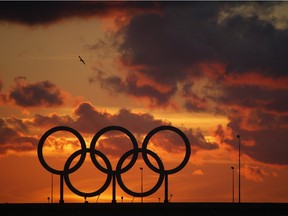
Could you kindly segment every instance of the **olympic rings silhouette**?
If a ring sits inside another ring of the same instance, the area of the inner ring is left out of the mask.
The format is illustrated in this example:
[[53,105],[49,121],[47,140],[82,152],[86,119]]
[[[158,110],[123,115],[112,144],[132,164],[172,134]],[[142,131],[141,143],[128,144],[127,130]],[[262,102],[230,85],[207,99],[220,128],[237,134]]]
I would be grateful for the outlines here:
[[[191,152],[191,147],[188,139],[184,133],[178,128],[171,126],[159,126],[150,131],[146,136],[142,144],[142,148],[139,148],[135,136],[128,130],[120,126],[109,126],[102,129],[97,132],[92,139],[90,144],[90,148],[86,148],[86,144],[83,138],[79,132],[72,128],[67,126],[57,126],[50,129],[43,134],[39,141],[37,151],[39,161],[46,170],[53,174],[60,175],[60,203],[64,203],[63,186],[64,179],[68,188],[74,193],[83,197],[91,197],[99,195],[107,189],[112,181],[113,182],[112,189],[112,202],[116,202],[115,195],[116,197],[116,180],[121,189],[128,194],[134,197],[143,197],[148,196],[156,192],[161,186],[164,179],[165,185],[165,197],[164,202],[168,202],[168,175],[178,172],[185,167],[189,160]],[[169,170],[165,170],[163,163],[157,154],[147,148],[150,140],[155,134],[164,130],[169,130],[174,132],[180,136],[184,142],[186,150],[183,160],[177,167]],[[72,133],[80,141],[81,148],[70,155],[66,161],[63,170],[55,169],[48,165],[43,156],[43,147],[46,140],[49,136],[58,131],[66,131]],[[159,177],[155,185],[150,190],[138,192],[133,191],[126,186],[123,181],[121,175],[131,169],[136,162],[139,153],[142,153],[142,157],[147,166],[154,172],[159,174]],[[105,154],[96,149],[96,143],[102,135],[110,131],[115,131],[113,130],[119,131],[128,136],[132,144],[133,148],[122,155],[117,163],[115,171],[112,168],[111,163]],[[85,160],[87,152],[89,153],[93,164],[100,172],[107,174],[104,184],[98,189],[92,192],[83,192],[74,187],[70,180],[69,175],[76,171],[81,167]],[[154,158],[158,166],[157,168],[150,162],[148,155]],[[130,162],[124,167],[122,166],[127,158],[132,155]],[[74,166],[70,167],[74,159],[79,156],[80,154],[80,158]],[[105,167],[98,162],[97,157],[100,157],[103,161],[106,167]]]

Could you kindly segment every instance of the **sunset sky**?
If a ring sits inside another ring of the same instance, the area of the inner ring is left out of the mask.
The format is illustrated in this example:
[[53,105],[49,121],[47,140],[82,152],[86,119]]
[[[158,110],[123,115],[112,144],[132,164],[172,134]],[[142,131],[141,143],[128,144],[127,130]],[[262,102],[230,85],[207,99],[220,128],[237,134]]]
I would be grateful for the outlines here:
[[[172,202],[232,202],[232,178],[234,173],[235,201],[238,201],[238,133],[241,139],[241,202],[288,202],[288,2],[152,2],[66,1],[60,2],[0,2],[0,9],[0,203],[34,203],[47,202],[49,197],[59,203],[59,176],[50,174],[38,161],[37,148],[41,136],[52,127],[67,126],[75,129],[84,137],[88,149],[93,136],[101,129],[113,125],[124,127],[133,133],[140,148],[146,134],[158,126],[169,125],[179,128],[185,133],[191,144],[191,155],[188,164],[179,172],[169,176],[169,196]],[[159,155],[166,170],[178,166],[185,154],[185,144],[173,131],[163,131],[153,136],[147,147]],[[68,156],[81,147],[77,138],[68,132],[56,132],[45,141],[43,153],[48,164],[62,171]],[[95,168],[87,154],[84,164],[70,176],[73,185],[84,192],[96,191],[103,184],[106,175]],[[126,134],[106,132],[95,146],[108,157],[114,169],[121,156],[133,147]],[[128,188],[140,192],[141,167],[143,167],[143,190],[148,190],[155,185],[159,175],[150,170],[140,156],[133,168],[122,176]],[[134,198],[124,192],[117,185],[116,194],[117,202],[132,202],[141,202],[139,197]],[[98,197],[87,197],[88,202],[112,202],[111,186]],[[144,202],[164,201],[164,183],[156,193],[144,198]],[[64,202],[83,202],[84,198],[73,194],[65,185],[64,192]],[[82,64],[78,56],[82,57],[86,64]]]

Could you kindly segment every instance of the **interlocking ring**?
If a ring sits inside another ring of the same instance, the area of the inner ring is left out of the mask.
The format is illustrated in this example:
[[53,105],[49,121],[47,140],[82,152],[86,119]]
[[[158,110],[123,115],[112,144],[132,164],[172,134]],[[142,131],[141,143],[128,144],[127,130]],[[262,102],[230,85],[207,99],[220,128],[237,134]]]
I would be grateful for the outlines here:
[[[95,134],[90,144],[90,148],[86,148],[85,142],[82,136],[75,129],[65,126],[58,126],[53,128],[52,128],[45,132],[39,141],[38,146],[38,157],[40,162],[45,169],[54,174],[60,175],[62,180],[64,178],[67,187],[74,193],[83,197],[90,197],[99,195],[105,191],[109,186],[112,180],[117,179],[118,184],[123,191],[132,196],[137,197],[141,197],[148,196],[154,193],[159,189],[163,182],[164,178],[167,179],[168,175],[176,173],[185,167],[189,160],[191,151],[191,147],[188,139],[182,131],[175,127],[171,126],[160,126],[155,128],[148,133],[144,139],[142,146],[142,148],[139,148],[136,139],[132,133],[125,128],[118,126],[109,126],[102,129]],[[176,167],[169,170],[165,170],[163,163],[157,154],[147,148],[149,142],[153,135],[164,130],[171,130],[180,136],[184,140],[186,151],[183,161]],[[44,159],[43,154],[43,146],[47,138],[53,133],[58,131],[66,131],[70,132],[77,137],[81,145],[81,149],[78,150],[71,154],[65,163],[63,170],[58,170],[49,166]],[[159,174],[159,178],[154,187],[146,191],[137,192],[133,191],[126,186],[123,181],[121,175],[131,169],[136,162],[139,154],[141,152],[144,161],[151,170]],[[90,153],[91,160],[96,168],[107,175],[107,177],[104,183],[99,189],[92,192],[83,192],[74,187],[70,180],[69,175],[70,174],[78,170],[84,162],[87,153]],[[119,131],[128,136],[133,146],[133,148],[122,155],[117,164],[114,171],[110,162],[106,155],[96,149],[96,144],[100,137],[105,133],[114,130]],[[158,165],[158,168],[153,165],[149,160],[148,155],[152,156]],[[124,167],[122,167],[125,160],[132,154],[132,160]],[[80,155],[80,159],[75,165],[70,168],[73,160]],[[98,162],[97,157],[99,157],[104,161],[106,168]],[[59,191],[63,193],[63,184],[62,186],[62,190]],[[165,191],[165,197],[167,196],[167,191]],[[114,182],[112,187],[116,187]],[[165,185],[165,190],[169,186]],[[62,193],[59,197],[63,197]],[[168,184],[166,180],[165,184]]]
[[[122,156],[117,164],[116,171],[117,175],[117,181],[119,185],[122,189],[124,191],[128,194],[135,197],[147,196],[152,194],[156,192],[160,187],[163,181],[164,177],[164,166],[161,160],[156,153],[155,153],[148,149],[145,150],[141,149],[133,149],[128,151]],[[153,187],[149,190],[145,192],[136,192],[129,189],[123,182],[121,175],[121,167],[127,157],[133,154],[140,152],[143,154],[144,150],[146,155],[147,155],[147,153],[153,157],[155,159],[159,166],[159,174],[160,174],[157,182],[154,187]]]
[[[191,149],[189,141],[185,134],[182,131],[175,127],[169,126],[160,126],[150,131],[145,138],[143,142],[142,147],[143,149],[147,149],[148,144],[152,136],[157,133],[164,130],[169,130],[173,131],[179,135],[183,140],[185,144],[186,150],[185,156],[183,160],[178,166],[173,169],[169,170],[165,170],[164,172],[168,174],[173,174],[179,171],[184,168],[187,163],[188,163],[190,156]],[[155,172],[160,173],[161,173],[161,170],[155,167],[149,160],[147,156],[146,151],[143,151],[143,158],[148,167]]]
[[[128,130],[125,128],[118,126],[109,126],[107,127],[106,127],[97,132],[93,138],[90,145],[90,149],[95,149],[97,141],[104,133],[114,130],[120,131],[127,135],[130,139],[132,143],[133,147],[133,149],[138,149],[138,144],[136,139],[132,133]],[[112,169],[110,170],[103,168],[98,162],[94,154],[91,153],[90,155],[93,162],[97,168],[101,171],[105,173],[111,172],[111,175],[113,171]],[[137,152],[134,152],[134,153],[131,160],[121,171],[121,172],[125,172],[128,170],[134,165],[136,161],[138,156]]]
[[93,151],[93,155],[97,154],[98,155],[102,158],[106,165],[108,170],[112,170],[112,167],[110,162],[106,156],[101,152],[97,150],[93,149],[84,149],[86,150],[80,149],[72,154],[67,160],[64,167],[64,177],[66,184],[71,191],[80,196],[85,197],[89,197],[96,196],[102,193],[107,189],[110,184],[112,175],[109,171],[107,174],[107,177],[105,182],[102,187],[101,187],[97,190],[93,192],[88,193],[86,192],[82,192],[77,189],[73,186],[71,182],[68,174],[70,173],[65,170],[69,170],[69,168],[74,158],[76,158],[79,154],[83,155],[81,154],[88,152],[92,153]]
[[78,162],[71,168],[67,170],[58,170],[53,168],[48,165],[44,159],[43,154],[43,146],[46,140],[51,134],[56,132],[59,131],[66,131],[70,132],[76,136],[80,142],[81,146],[81,149],[85,150],[86,148],[86,144],[83,138],[79,132],[74,129],[66,126],[58,126],[50,129],[46,132],[44,134],[39,141],[37,151],[39,160],[43,167],[51,173],[59,175],[67,174],[72,173],[80,168],[84,161],[86,156],[86,153],[83,151]]

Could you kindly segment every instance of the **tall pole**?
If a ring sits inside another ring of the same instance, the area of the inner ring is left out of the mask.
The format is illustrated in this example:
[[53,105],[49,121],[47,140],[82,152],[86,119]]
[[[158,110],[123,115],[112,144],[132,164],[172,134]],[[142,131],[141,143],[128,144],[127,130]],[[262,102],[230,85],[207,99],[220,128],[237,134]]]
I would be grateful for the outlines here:
[[239,165],[238,170],[239,168],[239,174],[238,178],[239,176],[238,184],[239,188],[238,197],[239,195],[238,200],[239,204],[241,201],[240,197],[242,196],[240,196],[241,192],[240,186],[241,184],[240,185],[241,176],[240,178],[241,174],[241,162],[240,157],[241,159],[240,155],[241,155],[240,151],[241,147],[240,148],[241,144],[240,139],[240,135],[238,134],[237,136],[238,140],[239,152],[239,156],[238,154],[239,159],[237,160],[239,160],[239,164],[237,165]]
[[165,199],[164,197],[164,203],[168,203],[169,202],[168,197],[168,175],[166,172],[164,175],[164,189],[165,187],[164,191],[164,195]]
[[[141,192],[143,195],[143,167],[140,167],[141,177]],[[143,197],[141,194],[141,203],[143,203]]]
[[116,203],[116,176],[115,175],[117,174],[113,173],[112,178],[112,203]]
[[232,172],[232,203],[234,203],[234,166],[231,166]]
[[53,203],[53,186],[54,188],[53,183],[53,173],[50,174],[52,174],[51,177],[51,203]]
[[64,203],[64,176],[62,173],[60,176],[60,199],[59,203],[62,203],[60,204]]

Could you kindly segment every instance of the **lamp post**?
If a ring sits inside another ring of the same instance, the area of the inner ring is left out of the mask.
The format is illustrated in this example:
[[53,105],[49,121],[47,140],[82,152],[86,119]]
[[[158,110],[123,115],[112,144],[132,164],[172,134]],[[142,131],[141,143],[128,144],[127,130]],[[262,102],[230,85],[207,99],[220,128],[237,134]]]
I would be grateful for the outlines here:
[[[141,177],[141,193],[143,193],[143,167],[140,167]],[[141,203],[143,203],[143,197],[141,194]]]
[[232,203],[234,203],[234,166],[231,166],[232,172]]
[[237,189],[239,190],[238,195],[238,201],[240,204],[241,200],[241,194],[240,196],[241,192],[240,186],[241,184],[240,185],[241,176],[240,178],[241,174],[241,162],[240,157],[241,159],[240,155],[241,155],[240,151],[241,147],[240,136],[239,134],[237,135],[238,141],[239,150],[238,153],[239,153],[238,157],[239,165],[238,163],[239,174],[238,179],[239,177],[238,184],[239,188]]
[[53,186],[54,188],[53,183],[53,172],[51,175],[51,203],[53,203]]

